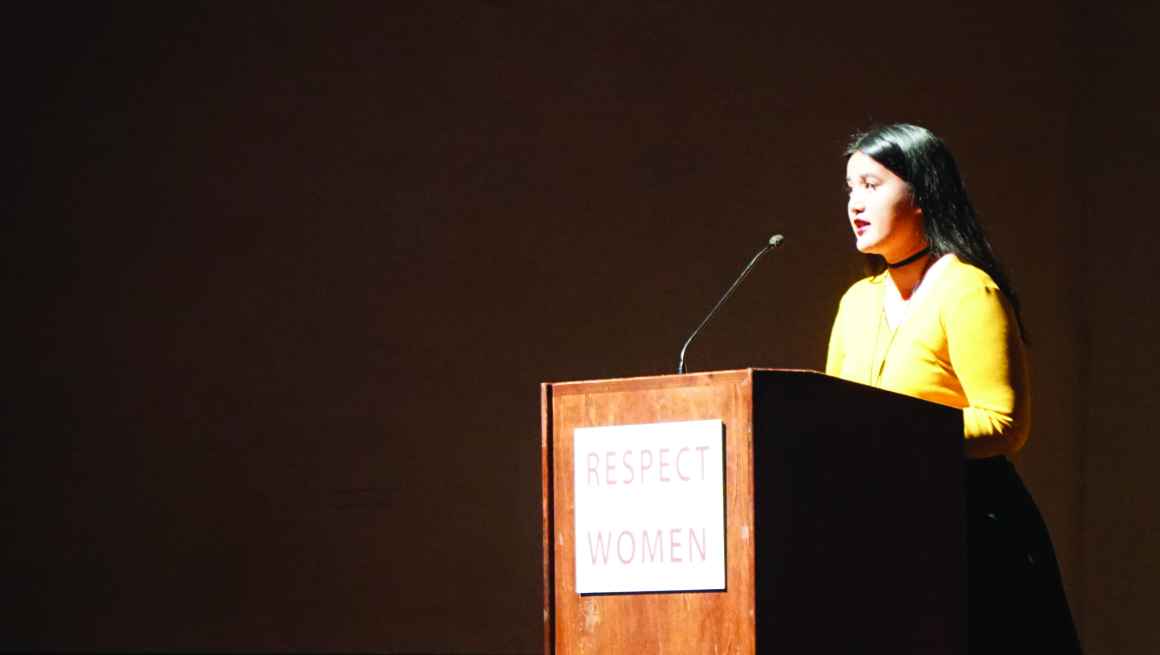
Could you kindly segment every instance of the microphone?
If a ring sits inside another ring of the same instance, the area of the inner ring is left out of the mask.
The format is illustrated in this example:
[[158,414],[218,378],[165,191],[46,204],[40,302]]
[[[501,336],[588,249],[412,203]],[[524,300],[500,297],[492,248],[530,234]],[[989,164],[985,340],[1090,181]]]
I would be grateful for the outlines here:
[[783,242],[784,238],[782,234],[775,234],[769,238],[768,243],[759,250],[746,266],[738,277],[709,313],[688,338],[685,342],[680,352],[677,373],[682,374],[686,373],[685,364],[685,357],[686,351],[690,344],[713,317],[721,307],[731,296],[742,282],[748,275],[758,260],[770,250]]

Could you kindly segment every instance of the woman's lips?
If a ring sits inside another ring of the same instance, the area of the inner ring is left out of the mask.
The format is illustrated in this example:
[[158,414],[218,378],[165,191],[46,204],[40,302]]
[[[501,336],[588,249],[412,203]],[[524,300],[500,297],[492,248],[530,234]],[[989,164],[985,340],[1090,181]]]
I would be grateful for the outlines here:
[[871,224],[869,222],[861,219],[854,219],[853,224],[854,230],[857,236],[861,236]]

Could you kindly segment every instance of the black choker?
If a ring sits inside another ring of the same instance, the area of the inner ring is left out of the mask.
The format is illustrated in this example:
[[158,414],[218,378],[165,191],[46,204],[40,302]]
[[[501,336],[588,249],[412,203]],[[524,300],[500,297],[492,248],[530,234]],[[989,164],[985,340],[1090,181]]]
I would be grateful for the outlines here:
[[930,252],[930,248],[926,247],[913,255],[895,263],[891,263],[887,262],[887,266],[892,269],[904,267],[918,260]]

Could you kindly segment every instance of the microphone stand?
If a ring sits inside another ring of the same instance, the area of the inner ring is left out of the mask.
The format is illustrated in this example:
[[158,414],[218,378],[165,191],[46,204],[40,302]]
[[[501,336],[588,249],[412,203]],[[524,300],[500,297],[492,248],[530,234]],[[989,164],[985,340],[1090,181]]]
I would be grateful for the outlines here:
[[714,316],[721,307],[731,296],[750,272],[758,260],[773,248],[781,244],[784,238],[781,234],[776,234],[769,238],[769,242],[757,252],[723,296],[687,339],[680,352],[677,373],[682,374],[686,373],[685,362],[686,350],[695,338]]

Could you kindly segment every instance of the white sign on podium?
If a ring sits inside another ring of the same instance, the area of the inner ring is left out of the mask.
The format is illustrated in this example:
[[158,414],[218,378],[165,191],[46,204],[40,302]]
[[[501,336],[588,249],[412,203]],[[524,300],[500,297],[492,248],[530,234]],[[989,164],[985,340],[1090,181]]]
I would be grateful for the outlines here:
[[725,570],[723,420],[714,420],[577,428],[573,434],[576,591],[581,594],[668,591],[724,590]]

